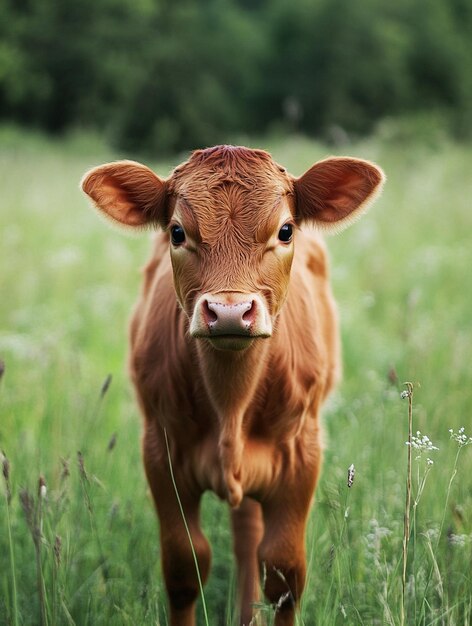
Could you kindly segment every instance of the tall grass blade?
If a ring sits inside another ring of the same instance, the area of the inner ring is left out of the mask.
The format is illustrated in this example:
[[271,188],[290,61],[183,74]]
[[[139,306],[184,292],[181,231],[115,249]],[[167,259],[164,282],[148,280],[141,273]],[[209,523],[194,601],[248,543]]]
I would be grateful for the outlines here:
[[[10,467],[9,462],[4,453],[0,452],[0,458],[2,461],[2,471],[5,483],[6,516],[8,537],[11,575],[13,602],[13,625],[18,626],[18,600],[16,580],[15,558],[14,551],[11,528],[11,517],[10,513],[11,499],[10,472]],[[0,359],[0,380],[3,373],[3,364]]]
[[194,547],[189,528],[187,523],[175,480],[170,452],[170,451],[166,429],[164,427],[164,432],[168,457],[171,477],[172,482],[182,517],[184,524],[191,548],[196,570],[199,587],[206,626],[209,626],[209,623],[203,587],[197,558]]

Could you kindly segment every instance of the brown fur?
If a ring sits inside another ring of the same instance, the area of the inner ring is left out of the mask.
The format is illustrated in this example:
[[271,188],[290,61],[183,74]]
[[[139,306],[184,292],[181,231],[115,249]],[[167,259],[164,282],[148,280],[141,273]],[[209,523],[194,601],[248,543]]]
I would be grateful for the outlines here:
[[[164,431],[169,441],[170,459],[203,580],[208,576],[211,550],[199,526],[199,504],[202,492],[209,489],[230,502],[238,576],[241,624],[249,624],[253,614],[252,603],[258,599],[258,568],[263,565],[266,572],[264,592],[269,601],[277,604],[276,626],[293,625],[294,611],[303,590],[306,570],[304,539],[307,517],[320,469],[321,451],[319,413],[321,404],[337,381],[340,365],[336,311],[329,285],[325,249],[318,235],[299,229],[307,221],[323,227],[333,223],[337,228],[361,211],[380,188],[383,178],[381,171],[369,162],[345,158],[320,161],[298,180],[292,177],[265,152],[229,146],[197,151],[164,182],[145,167],[127,162],[102,166],[85,176],[82,188],[117,221],[131,225],[160,224],[168,231],[175,222],[183,227],[188,238],[183,246],[170,246],[168,232],[156,234],[154,252],[144,274],[143,290],[132,320],[130,369],[145,420],[143,443],[144,464],[160,521],[163,570],[169,597],[172,626],[193,626],[198,583],[190,547],[172,483]],[[258,294],[273,323],[272,337],[249,339],[244,350],[217,349],[211,340],[191,338],[188,325],[199,297],[208,293],[231,300],[231,294]],[[276,235],[284,222],[294,224],[294,243],[281,243]]]

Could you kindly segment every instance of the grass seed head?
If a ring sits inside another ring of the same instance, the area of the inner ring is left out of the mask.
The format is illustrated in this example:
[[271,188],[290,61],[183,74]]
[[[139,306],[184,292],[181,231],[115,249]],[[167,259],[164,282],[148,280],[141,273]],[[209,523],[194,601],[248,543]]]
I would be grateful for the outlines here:
[[53,548],[55,561],[57,567],[59,566],[61,561],[61,557],[62,541],[60,536],[56,534]]
[[45,480],[42,474],[39,478],[38,483],[38,497],[43,500],[46,498],[47,494],[47,488]]
[[35,521],[35,509],[33,496],[32,496],[27,489],[22,489],[19,495],[21,506],[23,510],[26,520],[29,529],[35,541],[37,536],[37,531]]
[[399,380],[395,367],[391,366],[388,372],[388,379],[391,384],[395,386],[399,384]]
[[0,460],[2,464],[2,471],[5,481],[9,482],[9,478],[10,468],[9,462],[4,452],[0,452]]
[[61,482],[65,481],[70,475],[69,464],[69,460],[61,457],[60,462],[61,460],[61,467],[62,467],[60,476]]
[[110,453],[114,448],[116,444],[117,436],[117,432],[113,433],[108,443],[107,449]]
[[11,492],[10,479],[10,465],[8,459],[4,453],[0,451],[0,460],[2,467],[2,473],[5,481],[6,489],[6,493],[7,505],[10,505],[12,496]]
[[79,472],[82,479],[88,482],[88,477],[87,473],[85,469],[84,462],[83,454],[79,450],[77,453]]
[[354,464],[351,464],[348,469],[347,482],[347,483],[348,488],[351,488],[353,484],[355,475],[355,468]]
[[111,384],[112,380],[112,375],[108,374],[103,383],[101,389],[100,394],[100,398],[103,398],[107,392]]
[[22,489],[19,495],[21,504],[24,512],[26,516],[27,522],[30,518],[32,519],[34,511],[34,502],[32,497],[27,489]]

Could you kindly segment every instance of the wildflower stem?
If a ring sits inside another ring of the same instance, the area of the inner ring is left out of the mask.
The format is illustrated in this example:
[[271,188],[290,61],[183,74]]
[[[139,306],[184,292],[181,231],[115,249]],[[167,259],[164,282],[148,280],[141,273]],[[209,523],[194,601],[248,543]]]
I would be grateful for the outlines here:
[[352,579],[350,563],[346,557],[349,553],[349,546],[344,544],[349,542],[345,540],[345,535],[347,535],[347,528],[349,509],[350,488],[346,488],[345,491],[344,505],[342,511],[343,516],[339,536],[338,545],[336,551],[336,566],[338,582],[338,589],[342,589],[343,585],[343,574],[341,570],[341,565],[340,560],[346,558],[346,561],[344,565],[348,572],[348,586],[349,594],[352,599],[352,584],[351,586]]
[[436,549],[438,548],[441,536],[445,521],[452,484],[455,477],[457,473],[457,469],[458,461],[461,450],[461,446],[459,446],[456,455],[455,459],[452,473],[449,481],[446,495],[446,499],[440,526],[438,535],[437,540]]
[[410,539],[410,521],[411,499],[412,473],[412,420],[413,398],[413,384],[410,382],[406,382],[408,393],[408,438],[406,495],[404,518],[403,554],[402,589],[401,620],[401,626],[404,626],[405,622],[406,586],[406,579],[409,539]]
[[[459,457],[462,447],[463,446],[459,445],[456,455],[452,472],[448,485],[443,513],[437,536],[434,552],[437,554],[445,521],[452,484],[457,473],[457,468]],[[433,574],[438,569],[433,558],[433,563],[430,569],[425,587],[422,604],[424,606],[426,602],[427,593]]]

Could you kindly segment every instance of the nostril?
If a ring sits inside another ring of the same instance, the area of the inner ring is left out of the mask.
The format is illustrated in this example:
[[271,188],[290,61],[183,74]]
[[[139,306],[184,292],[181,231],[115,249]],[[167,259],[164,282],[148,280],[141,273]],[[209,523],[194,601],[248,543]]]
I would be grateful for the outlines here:
[[204,300],[202,304],[203,315],[205,320],[206,325],[213,324],[218,320],[218,317],[215,311],[211,309],[207,300]]
[[252,302],[248,303],[249,307],[244,313],[242,317],[243,321],[246,322],[253,323],[256,315],[256,302],[253,300]]

